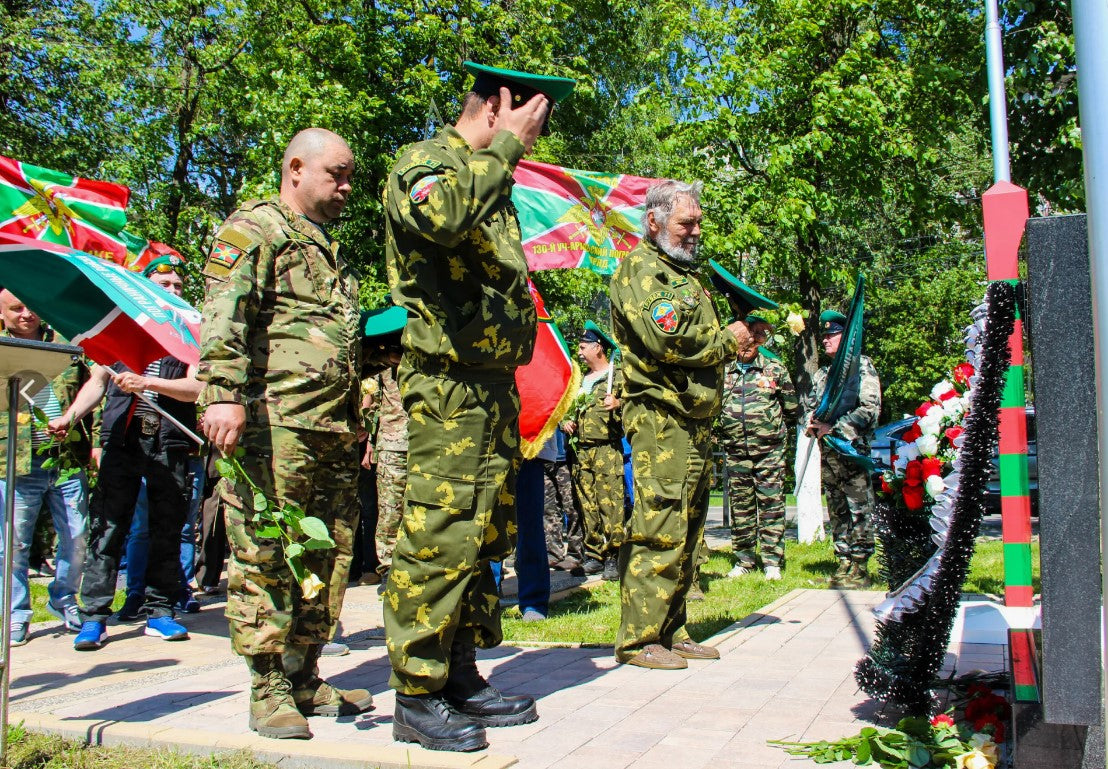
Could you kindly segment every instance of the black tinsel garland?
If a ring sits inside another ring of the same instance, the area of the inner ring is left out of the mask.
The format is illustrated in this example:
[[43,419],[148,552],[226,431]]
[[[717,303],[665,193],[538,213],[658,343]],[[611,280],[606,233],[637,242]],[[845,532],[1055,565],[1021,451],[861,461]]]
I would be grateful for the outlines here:
[[1015,318],[1015,290],[1009,282],[995,282],[987,290],[987,312],[983,346],[970,408],[964,424],[960,481],[947,539],[930,593],[917,611],[906,614],[898,621],[890,619],[878,622],[875,641],[868,654],[856,666],[855,681],[871,697],[901,705],[912,715],[930,715],[937,706],[931,688],[944,658],[985,506],[985,496],[993,451],[998,439],[998,413],[1001,395],[1010,359],[1009,340]]
[[879,495],[874,504],[873,523],[876,539],[879,544],[878,555],[881,578],[892,588],[902,585],[920,569],[934,553],[937,547],[932,538],[934,531],[930,525],[930,513],[925,509],[914,511],[908,510],[905,506],[897,504],[887,495]]

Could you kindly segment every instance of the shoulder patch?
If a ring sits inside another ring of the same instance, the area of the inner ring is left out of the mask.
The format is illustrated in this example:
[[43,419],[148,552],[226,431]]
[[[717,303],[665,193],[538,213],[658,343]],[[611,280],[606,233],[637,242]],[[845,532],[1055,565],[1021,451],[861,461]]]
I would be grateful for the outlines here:
[[660,298],[653,303],[650,307],[650,315],[652,320],[659,328],[663,333],[672,334],[676,331],[679,319],[678,311],[670,299]]
[[425,168],[432,172],[436,171],[442,167],[442,162],[423,156],[412,159],[402,165],[398,166],[396,170],[397,175],[403,177],[415,168]]
[[432,174],[418,179],[412,186],[409,195],[412,202],[419,204],[425,202],[429,196],[432,188],[439,180],[438,176]]
[[205,276],[225,280],[240,262],[243,255],[250,252],[259,244],[257,240],[249,235],[232,227],[225,227],[217,235],[202,272]]

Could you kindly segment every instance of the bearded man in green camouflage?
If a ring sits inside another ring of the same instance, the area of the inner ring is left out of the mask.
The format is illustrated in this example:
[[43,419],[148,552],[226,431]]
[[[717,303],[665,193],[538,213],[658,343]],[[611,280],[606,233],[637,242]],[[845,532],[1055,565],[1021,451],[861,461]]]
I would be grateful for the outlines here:
[[360,338],[357,283],[325,226],[339,217],[350,193],[355,160],[346,142],[332,132],[312,127],[295,135],[284,154],[279,198],[245,203],[219,228],[203,272],[207,279],[198,378],[206,383],[199,400],[206,406],[203,425],[210,442],[226,456],[242,445],[244,470],[272,500],[290,501],[326,523],[336,545],[334,549],[305,551],[302,565],[323,580],[320,590],[298,584],[285,560],[282,541],[259,534],[260,523],[253,521],[252,489],[221,480],[230,546],[227,612],[233,649],[244,657],[251,671],[250,727],[265,737],[310,738],[306,715],[353,715],[369,708],[373,700],[366,689],[343,691],[319,678],[317,662],[322,646],[331,639],[340,613],[352,555],[353,529],[357,519],[356,482],[358,463],[355,438],[359,403]]
[[[869,471],[825,444],[822,453],[822,484],[827,503],[838,567],[831,580],[832,586],[854,588],[870,587],[867,564],[875,549],[872,519],[874,500]],[[814,376],[811,389],[802,402],[803,414],[801,423],[810,435],[817,438],[832,435],[848,442],[863,456],[868,455],[869,441],[879,417],[881,406],[881,384],[871,359],[862,354],[857,375],[846,384],[838,408],[827,423],[815,420],[813,415],[826,389],[829,365],[823,365]],[[846,317],[839,312],[828,310],[820,314],[821,340],[826,359],[833,359],[842,341]]]
[[476,647],[490,648],[502,642],[499,601],[490,562],[506,558],[514,546],[515,481],[519,463],[519,398],[514,379],[515,369],[531,360],[536,334],[536,316],[529,290],[517,216],[510,197],[514,168],[542,131],[550,103],[569,95],[574,82],[465,63],[476,78],[456,125],[405,149],[389,174],[384,195],[387,269],[393,301],[409,312],[397,382],[408,414],[408,475],[402,522],[384,595],[384,622],[392,672],[390,684],[397,690],[393,737],[432,749],[466,751],[486,746],[485,726],[506,726],[534,721],[538,714],[532,697],[505,697],[481,677],[476,665]]
[[623,423],[631,447],[635,488],[633,509],[619,557],[622,615],[614,652],[618,661],[649,668],[678,669],[687,667],[686,659],[716,659],[719,650],[693,642],[686,629],[686,599],[695,573],[695,560],[707,513],[711,455],[710,429],[713,417],[719,413],[724,363],[755,343],[742,319],[722,328],[715,305],[696,274],[701,215],[699,186],[667,181],[650,186],[645,198],[644,238],[621,262],[610,282],[613,332],[623,355],[624,394]]
[[[732,578],[756,569],[756,544],[760,541],[762,562],[767,580],[780,580],[784,554],[782,544],[785,528],[785,451],[788,427],[798,415],[797,394],[788,370],[778,358],[762,346],[744,352],[725,368],[722,411],[719,426],[726,461],[733,551],[736,562],[728,576]],[[764,343],[773,327],[759,315],[751,314],[745,318],[755,340]]]

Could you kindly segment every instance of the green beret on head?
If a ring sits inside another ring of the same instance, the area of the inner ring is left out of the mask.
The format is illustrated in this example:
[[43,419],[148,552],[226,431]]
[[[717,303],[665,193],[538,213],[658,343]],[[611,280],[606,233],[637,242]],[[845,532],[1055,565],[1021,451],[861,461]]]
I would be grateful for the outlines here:
[[142,275],[147,278],[155,272],[180,272],[185,263],[182,257],[175,254],[164,254],[153,259],[143,268]]
[[751,313],[746,316],[745,321],[748,326],[758,323],[762,323],[773,326],[773,322],[769,320],[762,315],[755,313]]
[[847,317],[838,311],[830,310],[826,310],[821,313],[819,319],[821,335],[825,335],[842,333],[845,328]]
[[591,320],[586,320],[581,337],[581,341],[595,342],[601,344],[605,350],[609,350],[616,349],[616,345],[612,339],[601,330],[599,326]]
[[714,287],[726,296],[729,303],[738,316],[744,317],[757,308],[768,309],[778,309],[778,304],[749,287],[714,260],[709,259],[709,264],[713,271],[711,278]]
[[475,76],[475,81],[470,90],[484,97],[498,95],[501,87],[507,87],[512,95],[512,105],[513,109],[527,102],[537,93],[542,93],[556,103],[568,97],[574,89],[576,81],[568,78],[533,74],[514,70],[487,66],[467,60],[464,64],[467,71]]
[[394,304],[390,306],[373,310],[363,310],[361,320],[362,335],[365,339],[399,333],[403,330],[407,322],[408,316],[407,310]]

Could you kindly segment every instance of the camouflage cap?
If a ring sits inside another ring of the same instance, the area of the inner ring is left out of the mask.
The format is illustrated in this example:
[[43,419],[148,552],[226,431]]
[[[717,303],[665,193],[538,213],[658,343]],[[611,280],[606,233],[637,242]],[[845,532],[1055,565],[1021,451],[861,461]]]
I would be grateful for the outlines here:
[[362,310],[361,322],[362,336],[368,338],[400,333],[407,323],[408,313],[404,308],[394,305],[372,310]]
[[591,320],[586,320],[583,331],[581,335],[581,341],[595,342],[601,344],[605,350],[611,350],[616,348],[614,341],[607,335],[603,331],[598,325]]
[[470,90],[482,96],[498,95],[500,87],[507,87],[513,96],[513,108],[521,105],[538,93],[542,93],[556,103],[561,101],[571,95],[577,81],[568,78],[533,74],[509,69],[486,66],[465,60],[464,65],[467,71],[475,76],[475,81]]
[[847,320],[846,316],[837,311],[831,310],[826,310],[821,313],[819,318],[820,330],[821,335],[829,335],[841,333],[843,332]]

